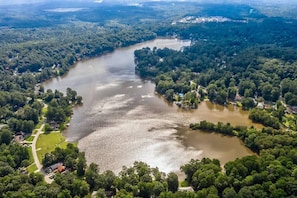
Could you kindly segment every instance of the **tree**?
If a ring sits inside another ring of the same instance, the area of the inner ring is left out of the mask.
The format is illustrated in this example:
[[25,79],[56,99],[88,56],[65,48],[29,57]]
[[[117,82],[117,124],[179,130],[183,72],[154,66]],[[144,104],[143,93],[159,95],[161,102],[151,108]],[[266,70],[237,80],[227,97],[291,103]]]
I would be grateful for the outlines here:
[[243,97],[241,101],[243,108],[243,109],[247,110],[252,108],[255,107],[254,99],[250,97],[246,98],[245,96],[244,99]]
[[77,99],[77,104],[80,105],[83,103],[83,99],[82,96],[77,96],[76,101]]
[[237,89],[234,87],[229,87],[228,90],[228,99],[230,100],[234,100],[236,96],[237,92]]
[[121,190],[117,192],[116,197],[117,198],[133,198],[133,194],[126,191],[127,190],[122,189]]
[[207,188],[205,188],[203,189],[198,191],[197,193],[198,197],[204,197],[215,198],[219,198],[218,193],[218,192],[215,186],[211,186]]
[[171,102],[173,101],[174,91],[173,89],[170,89],[166,91],[164,95],[165,99]]
[[1,162],[0,165],[1,163],[0,170],[0,176],[3,177],[8,175],[14,173],[14,169],[9,165],[7,163]]
[[72,198],[71,194],[69,190],[65,190],[61,191],[58,195],[58,198]]
[[23,115],[21,115],[21,118],[24,120],[31,120],[35,123],[33,124],[37,124],[39,119],[38,108],[37,110],[30,107],[31,106],[26,105],[23,109]]
[[101,198],[106,198],[107,197],[105,193],[105,190],[101,188],[97,190],[96,197]]
[[271,101],[276,102],[278,99],[279,101],[280,93],[280,89],[277,87],[278,88],[274,87],[271,93]]
[[285,93],[284,97],[287,104],[292,105],[293,105],[297,104],[297,95],[294,94],[290,92],[286,92],[288,93]]
[[98,186],[99,182],[98,165],[97,165],[93,163],[91,163],[87,169],[85,173],[86,182],[89,184],[91,190],[92,189],[96,189]]
[[207,188],[213,185],[214,185],[216,176],[214,171],[211,169],[202,170],[200,169],[195,172],[192,178],[192,184],[195,190],[202,190],[203,188]]
[[153,184],[150,182],[144,182],[140,181],[137,186],[138,186],[139,192],[139,196],[145,198],[150,198],[153,193]]
[[165,190],[166,190],[164,186],[161,182],[157,181],[153,181],[153,195],[157,197],[163,192],[165,192]]
[[43,180],[43,175],[40,173],[30,173],[29,175],[29,179],[30,183],[34,185],[35,186],[39,183],[43,181],[44,179]]
[[73,191],[71,192],[74,196],[76,195],[80,197],[83,197],[89,193],[89,186],[86,181],[78,179],[75,179],[72,185],[73,185]]
[[108,170],[106,171],[101,175],[100,176],[100,181],[101,179],[100,183],[101,183],[100,187],[104,188],[105,190],[109,191],[113,190],[115,179],[116,181],[116,176],[112,171]]
[[46,123],[44,126],[44,129],[45,133],[48,133],[52,131],[53,130],[50,124]]
[[168,190],[172,192],[176,192],[178,189],[178,185],[179,185],[178,181],[178,177],[175,173],[171,172],[172,173],[169,173],[166,180],[168,185]]
[[271,95],[273,88],[271,84],[265,84],[262,88],[261,92],[264,99],[270,101],[272,100],[272,95]]
[[181,167],[181,171],[185,173],[187,177],[186,178],[187,182],[190,183],[191,183],[192,179],[192,177],[197,170],[199,169],[200,165],[200,160],[197,160],[191,159],[189,163],[185,164],[182,166]]
[[55,156],[54,155],[50,153],[46,153],[42,161],[42,164],[46,167],[51,165],[57,161]]
[[0,143],[2,144],[6,144],[6,145],[10,144],[10,143],[12,139],[12,133],[9,129],[5,129],[5,128],[1,130],[0,133]]
[[77,92],[76,91],[71,89],[72,88],[67,88],[66,90],[66,94],[67,96],[65,97],[69,98],[67,99],[73,102],[75,101],[77,96]]
[[[243,80],[239,83],[239,87],[238,92],[241,96],[249,97],[253,97],[254,93],[256,89],[256,84],[255,86],[254,82],[247,80]],[[250,90],[248,91],[245,90]]]
[[229,187],[227,188],[225,188],[222,194],[222,197],[225,198],[233,198],[237,197],[237,194],[235,190],[233,189],[235,188]]
[[219,175],[215,180],[215,187],[218,189],[219,193],[222,193],[226,188],[230,186],[229,179],[230,181],[230,178],[224,174],[219,174]]
[[222,105],[226,103],[227,97],[227,92],[226,91],[221,89],[222,90],[219,90],[216,96],[216,99],[217,103]]
[[173,81],[167,81],[161,80],[157,83],[156,87],[156,91],[160,94],[162,94],[162,95],[166,93],[166,91],[174,88],[174,84]]
[[83,153],[79,155],[77,165],[76,164],[77,168],[76,166],[77,171],[77,175],[79,176],[83,176],[85,174],[86,162],[84,155],[84,153]]
[[209,86],[208,84],[207,90],[208,94],[208,98],[212,101],[214,101],[216,99],[217,91],[217,86],[214,84],[210,84]]

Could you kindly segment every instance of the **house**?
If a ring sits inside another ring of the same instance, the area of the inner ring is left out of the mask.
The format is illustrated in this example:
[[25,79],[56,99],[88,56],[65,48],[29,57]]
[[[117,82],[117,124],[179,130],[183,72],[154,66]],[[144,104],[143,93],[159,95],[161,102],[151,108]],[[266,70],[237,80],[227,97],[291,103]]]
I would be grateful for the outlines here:
[[178,191],[185,192],[194,192],[194,189],[190,186],[188,187],[180,187],[179,186]]
[[65,171],[66,167],[62,165],[59,165],[57,169],[59,173],[61,173]]
[[241,101],[242,98],[243,97],[238,94],[236,94],[235,99],[235,101]]
[[289,114],[297,114],[297,106],[291,106],[287,105],[287,108],[285,112]]
[[58,130],[60,126],[58,122],[52,121],[51,120],[50,125],[53,130]]
[[54,172],[54,169],[55,171],[58,167],[59,166],[63,164],[61,163],[56,163],[52,165],[47,168],[51,171],[49,172]]
[[264,104],[264,108],[267,109],[271,109],[271,105],[269,104]]
[[12,137],[14,137],[14,141],[18,143],[22,143],[23,142],[25,137],[25,133],[23,132],[18,132]]
[[62,165],[64,164],[60,162],[61,163],[57,163],[52,165],[48,167],[48,172],[56,172],[54,173],[58,172],[61,173],[65,171],[66,169],[66,167]]
[[18,168],[18,171],[22,174],[28,174],[27,168],[23,167],[19,167],[21,168]]
[[262,109],[264,109],[264,102],[259,102],[257,106],[257,108]]
[[291,109],[293,114],[297,114],[297,106],[292,106]]
[[[105,191],[106,198],[107,197],[112,197],[117,194],[116,193],[115,191]],[[98,191],[93,191],[91,195],[92,198],[94,198],[99,197],[97,195]]]

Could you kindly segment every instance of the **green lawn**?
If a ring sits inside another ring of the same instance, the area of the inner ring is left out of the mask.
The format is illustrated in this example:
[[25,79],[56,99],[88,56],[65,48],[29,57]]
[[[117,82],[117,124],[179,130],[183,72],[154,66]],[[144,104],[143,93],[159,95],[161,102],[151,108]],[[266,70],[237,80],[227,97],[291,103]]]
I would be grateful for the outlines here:
[[34,137],[32,136],[28,136],[28,137],[24,139],[27,141],[33,141]]
[[28,172],[31,173],[35,172],[37,169],[37,167],[35,163],[31,164],[31,165],[27,167]]
[[45,122],[45,118],[41,118],[37,124],[35,128],[35,129],[39,129],[44,122]]
[[66,148],[67,144],[67,143],[65,140],[65,139],[60,132],[51,132],[53,133],[45,134],[41,134],[38,139],[36,144],[37,154],[40,161],[41,162],[46,153],[49,153],[53,151],[56,147],[65,148]]
[[29,155],[29,159],[30,163],[33,163],[34,162],[33,153],[32,155],[32,150],[31,146],[29,147],[27,147],[27,148]]
[[42,110],[42,115],[46,115],[47,111],[48,111],[47,107],[43,107]]
[[181,187],[188,187],[189,185],[187,181],[181,181],[179,185]]

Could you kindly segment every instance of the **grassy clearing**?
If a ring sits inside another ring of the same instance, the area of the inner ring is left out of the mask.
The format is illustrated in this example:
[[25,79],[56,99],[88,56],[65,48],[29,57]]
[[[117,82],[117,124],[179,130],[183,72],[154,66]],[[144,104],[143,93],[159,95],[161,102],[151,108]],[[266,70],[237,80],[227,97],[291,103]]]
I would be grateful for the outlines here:
[[37,124],[35,128],[35,129],[39,129],[45,121],[45,119],[46,118],[42,117]]
[[29,155],[29,160],[31,164],[32,162],[33,164],[34,160],[32,152],[32,148],[31,147],[27,147],[27,148]]
[[53,151],[54,151],[55,147],[66,148],[67,144],[67,143],[65,140],[65,139],[60,132],[51,132],[53,133],[45,134],[41,134],[38,139],[36,145],[37,152],[38,158],[40,161],[41,162],[46,153],[49,153]]
[[36,126],[35,128],[38,129],[41,127],[42,123],[42,121],[39,121],[39,122]]
[[33,141],[34,137],[33,136],[29,136],[24,139],[27,141]]
[[37,169],[37,167],[35,163],[31,164],[31,165],[27,167],[28,172],[30,173],[34,173]]
[[47,111],[48,111],[47,107],[43,107],[42,110],[42,115],[46,115]]
[[72,144],[76,147],[78,147],[78,142],[73,142],[70,144]]
[[187,181],[181,181],[179,185],[181,187],[188,187],[189,185]]

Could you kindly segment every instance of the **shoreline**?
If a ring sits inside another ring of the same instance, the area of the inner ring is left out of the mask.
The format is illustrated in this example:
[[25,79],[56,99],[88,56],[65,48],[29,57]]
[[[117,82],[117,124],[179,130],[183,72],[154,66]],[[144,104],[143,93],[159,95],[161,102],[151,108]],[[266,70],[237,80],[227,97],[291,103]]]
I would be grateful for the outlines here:
[[[79,122],[84,117],[89,115],[84,115],[82,111],[84,111],[88,112],[93,107],[89,107],[89,100],[86,98],[84,106],[84,107],[80,108],[84,110],[81,111],[79,106],[76,112],[76,109],[73,116],[72,115],[73,120],[70,121],[74,123],[75,124],[71,124],[69,129],[67,130],[76,131],[76,127],[75,123]],[[78,67],[77,68],[73,70],[75,71],[72,73],[68,73],[68,74],[70,78],[70,74],[71,74],[71,79],[76,79],[75,81],[77,82],[84,81],[82,80],[84,76],[82,75],[81,70],[81,68],[83,68],[82,70],[86,70],[84,69],[85,67],[83,66],[88,66],[88,64],[95,64],[100,62],[93,61],[89,63],[84,61],[82,61],[86,64],[78,65],[82,67]],[[114,93],[111,90],[110,92],[105,98],[109,100],[103,100],[103,102],[98,104],[101,108],[103,104],[106,105],[108,112],[109,112],[113,109],[117,109],[117,105],[114,108],[110,109],[111,105],[115,104],[114,102],[118,104],[122,102],[122,99],[119,101],[118,97],[113,99]],[[49,87],[53,89],[59,87],[63,88],[68,86],[72,87],[72,85],[74,85],[74,89],[79,91],[79,89],[81,89],[80,85],[76,87],[75,87],[77,83],[72,84],[70,81],[70,83],[66,80],[67,78],[65,80],[66,83],[62,83],[61,80],[60,80],[49,85]],[[92,138],[89,141],[88,138],[84,138],[86,139],[84,141],[80,141],[81,145],[79,145],[80,150],[85,152],[87,153],[92,152],[93,147],[94,147],[92,142],[90,142]],[[108,162],[106,163],[103,161],[99,163],[95,160],[96,161],[93,160],[93,156],[90,155],[92,154],[88,154],[87,156],[88,160],[87,159],[88,163],[94,162],[96,163],[103,167],[102,164],[105,164],[103,169],[115,170],[118,170],[118,167],[116,164],[115,166],[116,169],[113,168],[113,166],[109,166]],[[178,41],[174,42],[175,41],[168,41],[162,42],[157,41],[148,45],[151,47],[157,43],[159,47],[166,47],[166,45],[172,45],[172,43],[180,43],[176,46],[184,45]],[[80,133],[75,132],[67,134],[66,136],[65,131],[62,132],[62,133],[64,137],[69,137],[71,140],[72,136],[75,139],[81,139],[80,137]],[[108,140],[113,138],[110,135],[103,133],[99,136],[104,136],[104,138],[108,138],[104,141],[109,143],[110,144],[119,144],[115,142],[118,140]],[[128,68],[131,74],[132,70],[132,66],[130,62],[130,59],[133,58],[133,54],[131,58],[131,53],[134,48],[128,48],[127,51],[129,51],[129,58],[129,62],[123,64],[129,64]],[[137,92],[141,91],[140,95],[141,94],[145,94],[147,93],[142,93],[141,89],[137,88],[138,84],[139,86],[138,80],[137,81],[136,83],[125,84],[124,86],[129,86],[127,87],[133,86]],[[163,109],[167,112],[167,105],[163,106],[165,104],[159,99],[156,100],[159,101],[155,104],[161,105],[160,108],[162,109],[155,110],[158,112]],[[120,57],[118,56],[107,56],[109,57],[104,57],[104,64],[107,63],[108,65],[111,64],[116,64],[116,61],[107,62],[105,62],[109,59],[107,58],[114,59],[114,57]],[[120,169],[121,168],[123,164],[127,164],[129,166],[130,162],[128,160],[120,159],[119,158],[118,164],[122,165],[119,168]],[[102,85],[100,83],[112,84],[112,79],[106,82],[105,80],[102,82],[97,83],[97,81],[93,84],[95,89],[98,85]],[[91,133],[92,134],[96,128],[98,128],[100,124],[97,124],[85,130]],[[94,122],[92,121],[89,122],[85,122],[85,124],[80,125],[78,130],[82,131],[85,127],[86,126],[83,125],[88,124],[88,126]],[[190,149],[191,150],[185,151],[188,152],[181,155],[197,155],[192,153],[195,152]],[[158,165],[154,165],[152,166],[157,166],[161,168],[162,170],[166,170],[168,169],[163,169],[163,164],[161,160],[159,163],[158,161]],[[153,86],[154,88],[154,83],[150,83],[149,87],[145,86],[142,88],[149,89],[150,92]],[[155,151],[160,150],[158,149],[162,148],[156,145],[151,148],[155,150]],[[116,52],[116,54],[118,54],[127,53],[121,49],[120,51]],[[120,128],[116,129],[117,128],[116,124],[112,126],[114,126],[114,130],[121,130]],[[187,162],[181,162],[183,163],[177,163],[178,168],[179,170],[179,166]],[[97,105],[94,103],[93,102],[99,100],[94,98],[94,101],[92,100],[92,105]],[[100,77],[100,73],[96,74],[96,79]],[[168,111],[172,112],[177,108],[169,108],[172,109]],[[113,158],[115,159],[117,155],[116,151],[115,153],[113,153],[114,157]],[[90,76],[88,72],[87,74],[88,78],[93,76],[91,74]],[[89,136],[87,132],[83,136],[85,137]],[[125,66],[120,65],[118,66],[122,68],[122,67],[126,68],[127,67]],[[209,111],[207,107],[204,103],[205,108],[207,108],[206,111],[210,112]],[[137,154],[131,153],[131,155],[140,156]],[[187,117],[192,115],[186,113],[185,115],[187,116]],[[136,158],[132,157],[131,160],[135,161]],[[164,147],[165,145],[162,143],[160,146]],[[139,48],[144,46],[138,45],[138,49]],[[105,149],[99,149],[100,151],[99,152],[103,151]],[[93,95],[92,93],[90,97],[94,97],[94,93]],[[101,124],[105,124],[104,119]],[[179,152],[184,152],[182,148]],[[142,82],[142,80],[138,78],[137,79],[139,79],[139,82]],[[125,127],[127,126],[120,125],[120,127]],[[172,38],[168,40],[177,40]],[[135,82],[133,77],[133,78],[131,82]],[[138,138],[138,142],[143,140],[139,139]],[[176,140],[172,139],[172,141],[176,142]],[[86,146],[81,146],[83,143]],[[113,149],[112,146],[108,149]],[[131,146],[126,147],[131,149]],[[85,97],[87,95],[81,94]],[[201,110],[200,106],[199,108],[199,112]],[[106,88],[107,91],[110,88]],[[206,150],[208,149],[206,148],[202,148]],[[133,72],[133,76],[136,76],[135,75]],[[97,139],[97,144],[99,144],[98,141]],[[112,99],[117,100],[113,102],[113,101],[114,100]],[[116,132],[114,132],[118,134],[120,133]],[[231,155],[229,156],[233,159]],[[100,70],[101,74],[103,70],[102,71]],[[82,116],[77,116],[77,115],[81,115]],[[85,147],[88,145],[88,148]],[[124,54],[125,58],[126,54]],[[102,65],[102,67],[106,67],[104,66]],[[89,137],[93,137],[92,135]],[[108,69],[107,65],[106,68]],[[216,112],[213,113],[217,114]],[[138,146],[138,143],[137,145],[134,146]],[[170,147],[173,146],[172,144]],[[181,115],[185,113],[180,114]],[[81,122],[84,123],[84,121]],[[79,76],[77,77],[74,76]],[[79,87],[78,89],[76,88]],[[153,91],[152,94],[154,93]],[[162,108],[164,107],[165,109]],[[103,111],[104,113],[104,108]],[[95,109],[94,112],[95,114]],[[79,114],[76,113],[78,112]],[[187,157],[186,160],[187,161]]]

